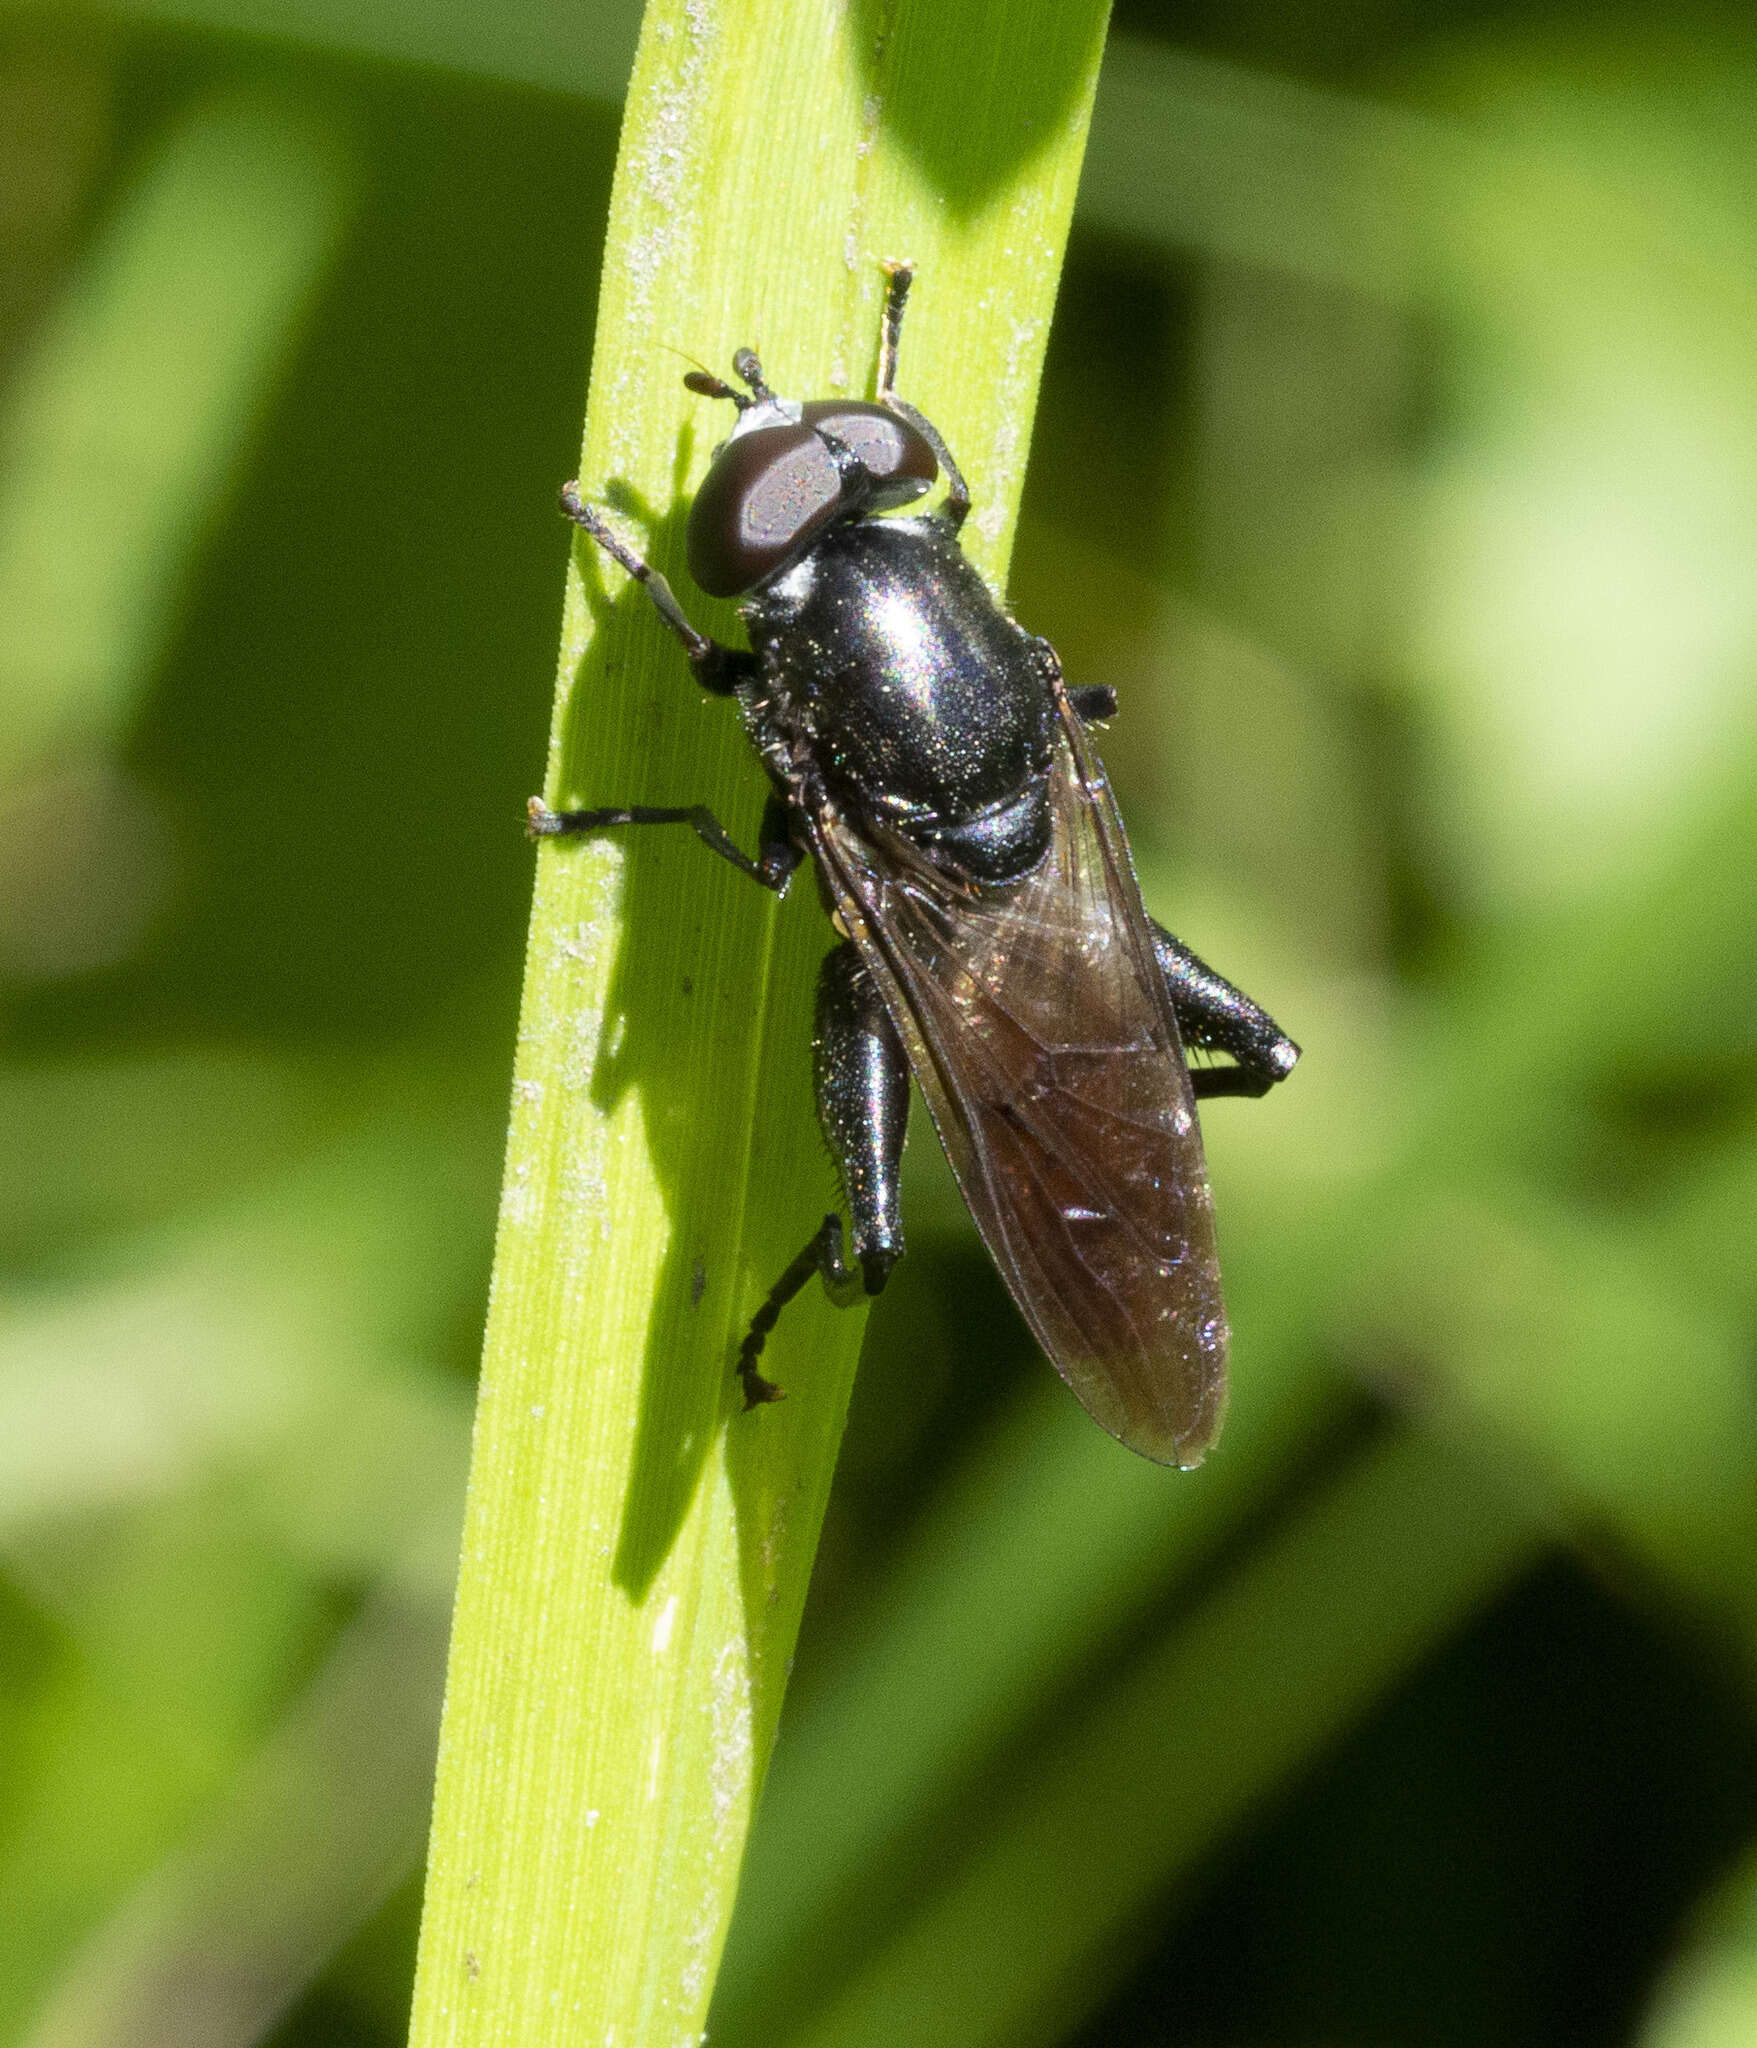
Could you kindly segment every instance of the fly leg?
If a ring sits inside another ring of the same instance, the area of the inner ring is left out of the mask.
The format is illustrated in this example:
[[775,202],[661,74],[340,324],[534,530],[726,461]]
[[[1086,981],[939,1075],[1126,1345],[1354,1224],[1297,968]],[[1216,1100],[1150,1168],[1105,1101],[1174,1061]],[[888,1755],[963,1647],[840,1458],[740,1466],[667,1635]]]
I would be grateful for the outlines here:
[[583,500],[577,481],[563,485],[559,501],[564,514],[584,531],[644,588],[664,623],[680,642],[700,686],[714,694],[730,695],[740,682],[753,678],[758,668],[753,655],[727,646],[704,635],[690,623],[665,578],[616,535],[597,508]]
[[1118,693],[1111,685],[1065,685],[1061,662],[1052,644],[1041,636],[1031,636],[1028,643],[1030,652],[1050,689],[1060,695],[1064,689],[1068,706],[1083,728],[1115,718],[1118,710]]
[[879,1294],[905,1246],[900,1211],[900,1168],[906,1133],[910,1078],[906,1050],[852,942],[846,940],[827,955],[819,975],[814,1043],[814,1077],[820,1120],[841,1177],[853,1226],[853,1248],[868,1296]]
[[955,532],[961,528],[972,504],[968,484],[937,429],[916,408],[898,396],[894,387],[903,314],[913,276],[913,265],[893,261],[885,266],[889,282],[882,319],[876,401],[915,428],[929,444],[946,478],[948,490],[937,515]]
[[[642,806],[554,811],[534,796],[528,804],[528,830],[533,838],[574,836],[610,827],[659,824],[688,824],[714,853],[777,894],[783,893],[802,856],[792,842],[784,804],[772,793],[764,810],[758,858],[753,862],[734,842],[714,814],[705,806],[665,807]],[[714,694],[728,694],[756,671],[755,657],[708,638],[690,624],[665,578],[617,536],[596,508],[582,500],[577,482],[562,487],[561,509],[643,586],[664,623],[680,641],[700,685]]]
[[757,1361],[785,1306],[800,1292],[815,1272],[822,1275],[827,1293],[838,1306],[851,1306],[860,1296],[860,1274],[846,1261],[842,1218],[831,1211],[770,1290],[754,1316],[740,1347],[736,1368],[742,1385],[745,1411],[784,1398],[784,1389],[758,1371]]
[[907,1123],[909,1072],[905,1050],[852,943],[845,942],[827,955],[819,978],[814,1045],[814,1076],[821,1125],[840,1174],[853,1225],[852,1260],[846,1255],[841,1217],[832,1212],[774,1285],[752,1322],[739,1353],[738,1366],[747,1408],[778,1397],[780,1390],[757,1370],[757,1359],[783,1308],[817,1272],[840,1307],[880,1292],[904,1249],[899,1196],[900,1168]]
[[778,895],[783,895],[803,856],[789,835],[787,807],[771,792],[763,814],[758,858],[754,861],[739,848],[707,806],[669,807],[642,806],[553,811],[538,796],[529,799],[527,830],[532,838],[577,836],[610,827],[663,824],[687,824],[712,852]]
[[1083,726],[1088,726],[1115,718],[1118,708],[1118,697],[1114,686],[1098,684],[1071,687],[1068,692],[1070,705]]
[[1212,969],[1161,926],[1150,920],[1155,953],[1186,1046],[1228,1054],[1235,1064],[1224,1067],[1191,1067],[1191,1080],[1196,1097],[1261,1096],[1293,1070],[1301,1051],[1262,1009]]

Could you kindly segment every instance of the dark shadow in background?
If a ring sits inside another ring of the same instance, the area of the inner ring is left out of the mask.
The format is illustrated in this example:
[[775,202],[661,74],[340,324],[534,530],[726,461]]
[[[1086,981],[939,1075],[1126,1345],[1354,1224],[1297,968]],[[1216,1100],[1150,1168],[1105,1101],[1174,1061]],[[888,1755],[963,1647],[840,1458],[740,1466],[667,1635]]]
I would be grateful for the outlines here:
[[[337,109],[361,140],[363,203],[257,431],[236,493],[205,552],[129,759],[170,808],[185,875],[167,927],[137,962],[33,996],[21,1028],[60,1048],[98,1040],[238,1037],[257,1044],[347,1048],[424,1036],[446,1015],[468,1011],[484,1052],[483,1085],[503,1101],[532,871],[522,807],[542,767],[566,533],[553,493],[576,459],[603,213],[614,153],[615,113],[526,92],[493,92],[308,56],[223,64],[178,41],[129,67],[129,132],[153,133],[164,112],[210,83],[262,76]],[[573,243],[557,223],[589,224]]]
[[1410,1677],[1253,1832],[1234,1841],[1195,1892],[1186,1883],[1161,1905],[1159,1934],[1135,1971],[1065,2048],[1158,2048],[1243,2039],[1281,2048],[1334,2039],[1373,2048],[1615,2048],[1634,2037],[1652,1983],[1704,1888],[1757,1826],[1757,1745],[1735,1685],[1693,1645],[1615,1600],[1576,1560],[1554,1557]]

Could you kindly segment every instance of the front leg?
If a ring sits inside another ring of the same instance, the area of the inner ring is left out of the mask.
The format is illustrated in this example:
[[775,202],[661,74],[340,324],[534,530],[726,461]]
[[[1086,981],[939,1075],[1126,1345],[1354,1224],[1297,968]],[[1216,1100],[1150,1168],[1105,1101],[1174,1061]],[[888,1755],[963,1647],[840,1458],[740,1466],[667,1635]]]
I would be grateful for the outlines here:
[[1261,1096],[1290,1073],[1300,1057],[1300,1048],[1282,1032],[1271,1017],[1157,923],[1149,919],[1156,957],[1186,1046],[1227,1053],[1235,1064],[1219,1068],[1191,1067],[1191,1080],[1196,1097]]
[[738,1363],[747,1408],[778,1398],[780,1390],[757,1370],[757,1360],[786,1303],[818,1272],[834,1302],[843,1307],[880,1292],[905,1247],[900,1211],[900,1168],[907,1126],[909,1071],[905,1050],[852,943],[844,941],[825,958],[819,981],[814,1042],[814,1078],[821,1125],[838,1169],[851,1216],[854,1264],[846,1258],[841,1217],[831,1212],[781,1276],[760,1307],[741,1346]]
[[731,695],[740,683],[754,678],[758,669],[752,654],[732,648],[701,634],[688,620],[665,578],[616,535],[597,508],[583,500],[578,482],[570,482],[561,488],[560,509],[642,586],[668,629],[678,638],[701,686],[714,694]]

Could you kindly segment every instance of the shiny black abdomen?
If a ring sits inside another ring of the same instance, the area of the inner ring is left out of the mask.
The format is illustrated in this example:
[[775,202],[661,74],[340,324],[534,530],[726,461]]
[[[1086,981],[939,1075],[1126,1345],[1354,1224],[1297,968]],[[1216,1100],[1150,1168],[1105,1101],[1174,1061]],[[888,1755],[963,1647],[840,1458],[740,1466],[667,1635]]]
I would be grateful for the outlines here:
[[1003,880],[1030,867],[1048,844],[1047,778],[1055,714],[1048,676],[1031,639],[1004,613],[947,528],[927,517],[856,521],[826,532],[803,561],[747,600],[743,609],[754,650],[762,661],[764,686],[809,734],[813,761],[832,792],[860,812],[898,827],[982,880]]

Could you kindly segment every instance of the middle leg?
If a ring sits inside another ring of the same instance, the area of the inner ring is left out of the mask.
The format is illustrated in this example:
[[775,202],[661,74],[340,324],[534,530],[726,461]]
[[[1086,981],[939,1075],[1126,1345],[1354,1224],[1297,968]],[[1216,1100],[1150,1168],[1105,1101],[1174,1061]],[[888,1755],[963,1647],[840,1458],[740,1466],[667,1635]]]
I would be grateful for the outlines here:
[[758,858],[753,861],[736,845],[712,811],[705,806],[660,807],[642,806],[554,811],[538,796],[527,800],[527,832],[532,839],[576,837],[610,827],[661,824],[687,824],[708,848],[737,869],[782,896],[803,856],[791,837],[786,806],[771,792],[764,809]]

